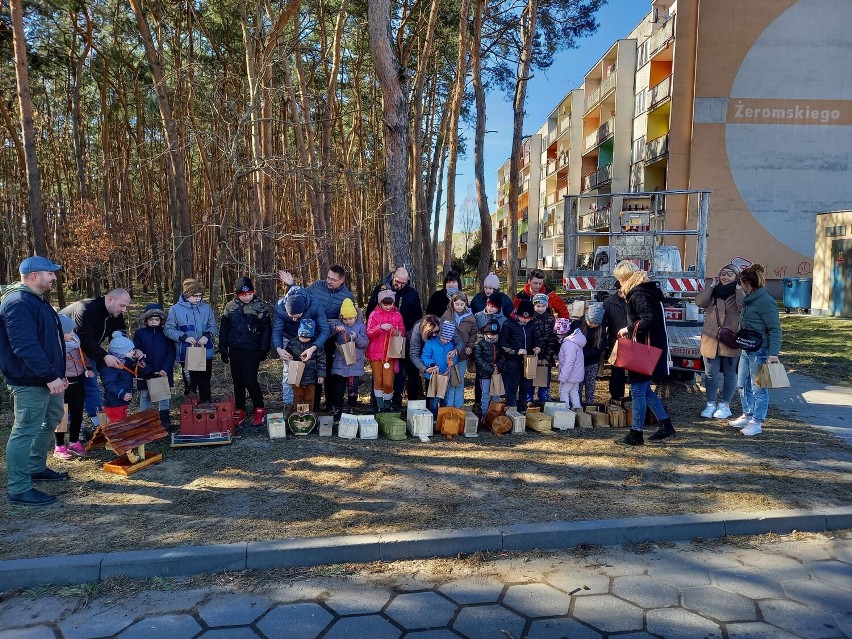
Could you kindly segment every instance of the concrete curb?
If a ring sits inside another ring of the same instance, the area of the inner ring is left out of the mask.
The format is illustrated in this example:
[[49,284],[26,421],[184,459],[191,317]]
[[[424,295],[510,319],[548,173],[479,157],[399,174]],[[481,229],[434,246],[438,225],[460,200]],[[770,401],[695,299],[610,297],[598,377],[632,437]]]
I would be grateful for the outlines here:
[[442,529],[389,534],[287,539],[272,541],[181,547],[151,550],[10,560],[0,562],[0,592],[44,584],[67,585],[98,581],[121,575],[137,578],[182,577],[205,573],[344,563],[357,563],[451,556],[482,551],[562,550],[582,544],[612,545],[649,541],[688,541],[695,538],[719,538],[730,535],[783,534],[796,530],[814,532],[852,528],[852,507],[825,507],[817,510],[782,510],[745,513],[734,512],[571,522],[555,522],[472,529]]

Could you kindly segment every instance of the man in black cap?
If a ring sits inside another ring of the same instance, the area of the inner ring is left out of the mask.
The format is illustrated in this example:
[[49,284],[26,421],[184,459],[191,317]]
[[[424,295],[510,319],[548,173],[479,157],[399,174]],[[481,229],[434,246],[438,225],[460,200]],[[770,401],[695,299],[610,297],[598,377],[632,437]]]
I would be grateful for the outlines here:
[[508,407],[517,407],[518,411],[522,413],[526,412],[527,394],[532,380],[526,378],[524,371],[525,357],[529,354],[537,354],[540,350],[536,342],[533,327],[530,323],[534,313],[534,307],[530,300],[525,299],[520,301],[515,313],[506,320],[500,330],[498,344],[504,364],[502,371],[503,379],[506,392],[506,402]]
[[6,448],[8,502],[18,505],[46,505],[56,501],[56,497],[33,488],[33,481],[62,481],[68,479],[68,473],[60,473],[47,468],[46,459],[54,441],[54,431],[64,415],[64,394],[67,384],[65,377],[65,350],[63,333],[58,315],[43,296],[52,289],[60,266],[43,257],[36,256],[25,259],[19,266],[21,281],[6,289],[0,302],[0,368],[14,400],[14,421]]

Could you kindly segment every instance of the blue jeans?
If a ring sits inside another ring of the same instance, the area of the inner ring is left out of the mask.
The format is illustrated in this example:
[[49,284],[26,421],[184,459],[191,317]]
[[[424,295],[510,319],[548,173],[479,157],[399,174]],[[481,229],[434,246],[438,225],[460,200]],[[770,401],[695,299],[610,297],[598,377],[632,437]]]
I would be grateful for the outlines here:
[[633,430],[643,431],[646,412],[649,407],[657,419],[661,421],[669,417],[659,397],[651,388],[651,380],[640,382],[633,382],[630,386],[630,395],[632,400],[633,420],[632,426]]
[[[547,386],[537,388],[537,397],[539,402],[547,402],[551,400],[549,391],[552,380],[552,367],[547,367]],[[530,381],[530,386],[527,392],[527,402],[530,403],[534,401],[536,393],[536,389],[532,385],[532,381]]]
[[464,378],[466,371],[468,362],[465,360],[457,363],[456,366],[462,383],[457,386],[448,386],[445,399],[446,401],[446,405],[452,407],[461,407],[464,403]]
[[97,369],[93,369],[93,377],[84,376],[83,384],[84,386],[84,406],[87,414],[91,417],[95,417],[99,411],[103,409],[103,404],[101,394],[98,383],[98,374]]
[[769,390],[755,385],[754,380],[760,368],[767,360],[768,354],[767,349],[760,349],[754,352],[742,351],[739,364],[738,383],[743,413],[752,416],[757,422],[763,422],[767,416],[769,401]]
[[[729,404],[737,388],[738,357],[719,356],[711,359],[704,357],[706,398],[708,402],[714,402],[720,401]],[[718,396],[719,378],[720,372],[723,382],[721,399]]]
[[489,405],[491,401],[499,401],[502,397],[494,395],[491,395],[490,391],[491,385],[491,378],[484,378],[477,380],[481,389],[481,403],[480,401],[482,416],[486,414]]
[[[446,400],[439,398],[427,398],[427,404],[428,410],[433,414],[433,418],[437,419],[439,407],[447,406]],[[449,387],[446,394],[449,395]]]
[[[139,405],[139,410],[142,411],[146,410],[151,407],[152,403],[150,399],[150,395],[148,389],[139,391],[140,396]],[[158,411],[169,410],[171,400],[165,399],[158,402]]]

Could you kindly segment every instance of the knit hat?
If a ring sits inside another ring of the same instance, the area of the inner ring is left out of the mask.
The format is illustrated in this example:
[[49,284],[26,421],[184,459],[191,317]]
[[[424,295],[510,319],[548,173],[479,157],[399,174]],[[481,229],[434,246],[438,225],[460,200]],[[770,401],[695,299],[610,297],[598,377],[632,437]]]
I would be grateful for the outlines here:
[[727,269],[732,271],[737,276],[741,274],[741,268],[737,266],[732,263],[730,263],[720,268],[720,272]]
[[602,303],[590,303],[585,314],[586,319],[588,323],[601,324],[604,316],[604,309]]
[[236,279],[235,286],[235,292],[238,296],[243,293],[254,292],[254,287],[252,282],[249,277],[241,277]]
[[516,316],[519,318],[532,318],[534,311],[533,303],[530,301],[525,299],[520,301],[516,311]]
[[556,335],[567,335],[570,331],[571,321],[565,318],[557,318],[555,321],[553,330]]
[[485,324],[482,329],[483,333],[498,334],[500,331],[500,324],[496,321],[492,321]]
[[446,320],[441,323],[440,337],[446,340],[452,340],[455,334],[456,328],[454,323]]
[[380,306],[384,299],[391,299],[391,301],[395,301],[395,291],[388,289],[384,289],[379,292],[377,297],[377,301]]
[[68,316],[60,313],[59,317],[63,334],[71,332],[76,328],[75,322]]
[[140,326],[145,326],[148,319],[155,316],[160,317],[161,323],[165,322],[166,316],[161,305],[156,303],[151,303],[146,306],[138,321]]
[[188,278],[183,281],[182,285],[183,291],[183,296],[187,298],[195,294],[203,293],[204,289],[203,285],[197,280],[193,278]]
[[499,284],[500,284],[498,276],[495,273],[491,272],[485,278],[483,282],[483,287],[486,287],[495,289],[499,289]]
[[491,295],[486,296],[485,301],[486,304],[490,304],[499,310],[501,307],[501,294],[495,290]]
[[305,298],[300,295],[291,295],[285,299],[285,310],[288,315],[301,315],[306,311],[307,305]]
[[299,321],[298,334],[299,337],[307,337],[309,338],[314,337],[315,333],[316,325],[315,321],[310,319],[303,319]]
[[112,338],[109,344],[109,351],[114,354],[122,356],[135,348],[134,343],[120,331],[116,331],[112,333]]
[[534,305],[539,304],[543,304],[547,306],[549,299],[547,294],[540,293],[533,295],[532,300]]
[[340,312],[340,317],[343,319],[349,319],[357,317],[357,311],[353,302],[350,298],[345,298],[341,305]]

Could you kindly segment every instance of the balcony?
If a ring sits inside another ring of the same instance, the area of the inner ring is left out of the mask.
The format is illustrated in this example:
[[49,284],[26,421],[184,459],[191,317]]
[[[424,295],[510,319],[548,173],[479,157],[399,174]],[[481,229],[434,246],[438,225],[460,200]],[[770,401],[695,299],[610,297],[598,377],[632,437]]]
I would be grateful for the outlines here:
[[568,193],[568,189],[567,184],[566,186],[562,188],[557,191],[557,199],[561,201],[567,194]]
[[520,193],[524,193],[528,191],[529,191],[530,179],[529,177],[526,177],[523,181],[521,185]]
[[527,242],[528,237],[528,233],[526,232],[521,234],[520,235],[519,240],[519,244],[526,244]]
[[563,168],[568,165],[569,157],[567,152],[560,154],[556,161],[556,170],[559,170]]
[[616,84],[616,72],[613,70],[601,83],[598,87],[590,92],[586,97],[584,103],[584,112],[587,112],[596,105],[614,89]]
[[665,46],[674,36],[674,26],[676,16],[673,16],[649,37],[649,51],[651,56]]
[[610,118],[584,139],[584,153],[594,148],[613,135],[614,125],[614,118]]
[[553,192],[549,194],[548,194],[545,199],[545,206],[552,206],[556,201],[556,194],[557,193]]
[[664,133],[664,135],[646,142],[644,162],[649,163],[659,160],[668,154],[668,143],[669,135]]
[[609,227],[610,223],[610,214],[611,208],[608,206],[598,210],[590,211],[579,216],[578,225],[579,230],[584,231],[605,227]]
[[557,161],[554,159],[549,159],[546,165],[546,170],[545,174],[549,175],[557,170]]
[[670,75],[650,89],[648,110],[653,109],[667,99],[671,97],[671,90],[672,86],[671,79],[671,75]]
[[559,123],[558,128],[558,135],[561,136],[569,130],[570,126],[570,118],[566,118]]
[[582,180],[582,185],[583,191],[587,191],[596,188],[612,179],[612,164],[610,163],[583,177]]

